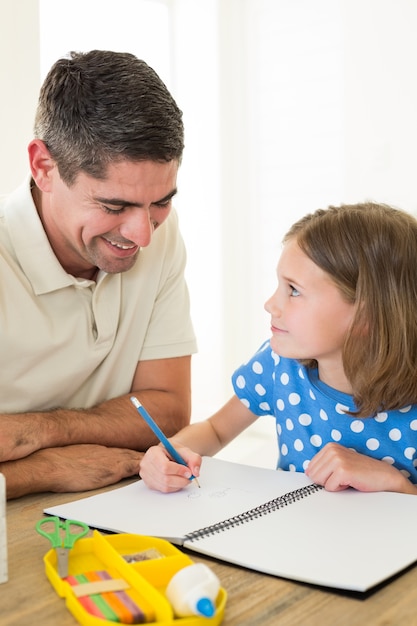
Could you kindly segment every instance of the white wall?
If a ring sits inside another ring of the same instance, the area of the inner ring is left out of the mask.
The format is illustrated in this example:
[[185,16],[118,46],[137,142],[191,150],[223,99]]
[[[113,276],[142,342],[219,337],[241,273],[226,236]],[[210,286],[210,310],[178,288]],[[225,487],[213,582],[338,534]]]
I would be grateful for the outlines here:
[[[269,321],[262,304],[275,285],[275,269],[282,237],[291,223],[306,212],[327,204],[372,199],[389,202],[413,212],[417,211],[415,186],[417,86],[415,81],[417,4],[415,0],[158,0],[134,0],[102,1],[94,11],[95,0],[71,0],[71,10],[60,0],[38,0],[55,26],[42,30],[42,76],[57,56],[75,48],[103,47],[129,50],[146,59],[164,78],[184,112],[186,145],[177,205],[188,250],[188,278],[200,350],[193,365],[194,420],[216,409],[231,392],[230,373],[268,335]],[[25,144],[30,133],[39,81],[39,38],[36,0],[2,0],[0,69],[3,89],[1,124],[2,137],[0,192],[12,189],[26,171]],[[156,22],[141,11],[152,4],[160,16]]]
[[417,2],[413,0],[347,0],[344,15],[345,35],[345,121],[345,199],[349,201],[367,198],[388,202],[417,214],[417,192],[415,183],[417,163],[417,83],[416,79],[417,49]]
[[2,0],[0,12],[0,83],[1,87],[0,104],[0,135],[1,139],[0,162],[0,194],[10,192],[20,183],[27,168],[26,145],[32,137],[33,117],[38,95],[40,80],[38,2],[33,0]]

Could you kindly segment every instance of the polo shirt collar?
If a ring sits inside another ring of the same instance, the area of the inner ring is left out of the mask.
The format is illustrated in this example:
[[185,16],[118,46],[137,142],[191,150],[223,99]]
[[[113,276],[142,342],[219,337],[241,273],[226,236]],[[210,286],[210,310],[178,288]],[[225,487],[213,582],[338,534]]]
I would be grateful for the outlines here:
[[7,226],[12,244],[17,258],[27,278],[31,283],[34,293],[39,295],[55,291],[72,285],[87,282],[78,280],[65,271],[56,257],[50,244],[32,197],[30,188],[31,178],[29,177],[20,187],[7,198],[4,209]]

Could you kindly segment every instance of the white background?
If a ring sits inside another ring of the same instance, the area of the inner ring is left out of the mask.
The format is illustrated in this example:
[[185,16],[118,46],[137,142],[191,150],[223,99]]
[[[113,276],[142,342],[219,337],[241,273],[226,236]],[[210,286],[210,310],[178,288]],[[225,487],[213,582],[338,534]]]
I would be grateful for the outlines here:
[[391,203],[412,212],[416,211],[417,75],[417,2],[413,0],[132,0],[70,0],[3,0],[0,27],[1,128],[0,192],[9,192],[26,173],[25,147],[30,137],[38,88],[51,63],[70,50],[100,48],[129,51],[146,60],[163,78],[184,112],[186,148],[179,181],[180,191],[176,203],[188,252],[187,275],[191,294],[193,317],[199,343],[199,353],[193,360],[193,420],[199,420],[218,408],[231,393],[230,376],[234,368],[251,355],[269,332],[269,321],[262,305],[275,286],[275,269],[283,234],[295,219],[320,206],[371,199]]

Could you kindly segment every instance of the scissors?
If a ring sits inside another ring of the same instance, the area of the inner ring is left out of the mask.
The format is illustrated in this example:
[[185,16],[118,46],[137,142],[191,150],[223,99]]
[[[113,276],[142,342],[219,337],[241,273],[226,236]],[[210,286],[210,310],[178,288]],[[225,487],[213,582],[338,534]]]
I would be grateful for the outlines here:
[[[36,528],[37,532],[45,537],[51,542],[52,546],[56,551],[58,567],[58,573],[61,578],[68,576],[68,558],[69,550],[72,549],[76,541],[84,536],[88,533],[89,528],[85,523],[69,519],[62,521],[56,516],[44,517],[36,523]],[[50,530],[42,528],[45,525],[49,525]],[[61,530],[65,531],[62,538],[61,534]],[[73,532],[71,527],[77,531]]]

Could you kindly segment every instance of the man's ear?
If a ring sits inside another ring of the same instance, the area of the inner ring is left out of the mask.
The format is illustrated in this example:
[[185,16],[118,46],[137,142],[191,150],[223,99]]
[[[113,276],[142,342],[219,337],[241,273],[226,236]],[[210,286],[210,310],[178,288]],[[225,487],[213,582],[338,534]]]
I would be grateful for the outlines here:
[[56,164],[45,144],[42,140],[36,139],[30,142],[28,146],[29,163],[33,179],[40,190],[45,192],[49,192],[51,187],[51,175],[56,166]]

